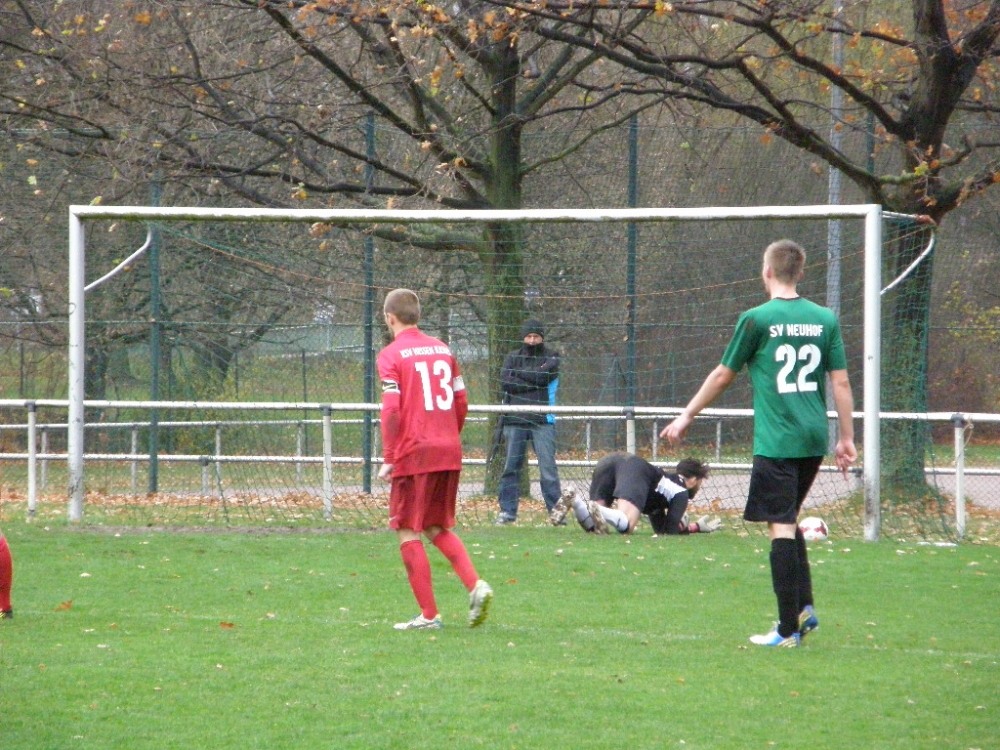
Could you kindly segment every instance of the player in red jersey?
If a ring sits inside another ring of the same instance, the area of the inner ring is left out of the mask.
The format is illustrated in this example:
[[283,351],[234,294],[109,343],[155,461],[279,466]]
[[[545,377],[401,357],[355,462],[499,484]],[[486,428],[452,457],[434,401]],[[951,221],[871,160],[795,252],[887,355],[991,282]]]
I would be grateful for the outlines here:
[[13,610],[11,604],[11,590],[13,571],[12,557],[6,539],[0,531],[0,620],[5,619],[11,619],[13,616]]
[[391,482],[389,526],[397,531],[402,559],[421,613],[408,622],[395,624],[395,629],[439,629],[443,626],[435,601],[428,558],[421,537],[422,533],[443,553],[470,594],[469,626],[474,628],[485,621],[494,593],[488,584],[480,579],[460,538],[452,532],[462,455],[460,434],[469,407],[458,363],[446,344],[418,329],[421,308],[416,293],[406,289],[395,289],[385,297],[383,317],[395,340],[378,354],[377,365],[382,385],[381,426],[384,462],[378,478]]

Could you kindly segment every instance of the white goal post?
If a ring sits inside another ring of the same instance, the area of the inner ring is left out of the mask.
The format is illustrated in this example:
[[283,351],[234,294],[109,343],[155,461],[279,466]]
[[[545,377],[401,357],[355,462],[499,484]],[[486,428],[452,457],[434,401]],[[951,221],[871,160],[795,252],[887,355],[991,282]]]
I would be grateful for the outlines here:
[[[515,222],[563,223],[609,222],[628,223],[651,222],[784,219],[864,219],[864,243],[863,434],[864,539],[875,542],[880,535],[880,440],[881,304],[882,206],[873,204],[846,205],[672,208],[481,210],[411,210],[149,207],[74,205],[69,206],[68,413],[67,440],[69,519],[76,522],[82,519],[84,492],[84,406],[86,261],[84,221],[91,220],[113,220],[159,222],[193,220],[202,221],[292,222],[374,224],[380,223]],[[114,275],[103,271],[97,283]]]

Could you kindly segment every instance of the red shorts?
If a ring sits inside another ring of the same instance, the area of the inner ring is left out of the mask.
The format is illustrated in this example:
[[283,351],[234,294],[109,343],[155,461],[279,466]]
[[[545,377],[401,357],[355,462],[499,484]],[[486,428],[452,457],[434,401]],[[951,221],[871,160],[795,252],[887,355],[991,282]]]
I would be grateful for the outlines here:
[[419,533],[432,526],[439,526],[446,529],[454,528],[456,502],[460,470],[416,474],[393,478],[390,491],[389,514],[389,528],[394,529],[409,529]]

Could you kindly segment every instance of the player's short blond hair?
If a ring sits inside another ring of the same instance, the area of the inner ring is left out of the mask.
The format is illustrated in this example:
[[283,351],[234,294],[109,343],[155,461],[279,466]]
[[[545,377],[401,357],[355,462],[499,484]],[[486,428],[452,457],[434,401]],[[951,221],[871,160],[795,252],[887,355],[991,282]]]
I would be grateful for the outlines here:
[[383,308],[385,313],[394,315],[401,324],[408,325],[416,325],[420,319],[421,311],[419,299],[416,293],[408,289],[401,288],[390,291],[385,298]]
[[788,238],[772,242],[765,250],[763,259],[764,265],[771,269],[776,279],[785,283],[796,283],[801,276],[806,262],[806,252],[802,246]]

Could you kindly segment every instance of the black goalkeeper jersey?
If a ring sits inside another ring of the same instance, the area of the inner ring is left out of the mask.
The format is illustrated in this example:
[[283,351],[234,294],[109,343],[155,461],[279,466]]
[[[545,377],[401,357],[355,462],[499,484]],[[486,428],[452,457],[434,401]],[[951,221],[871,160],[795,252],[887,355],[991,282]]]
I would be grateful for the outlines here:
[[590,497],[610,503],[617,499],[624,499],[636,506],[643,514],[647,515],[655,532],[659,534],[684,534],[689,532],[681,521],[686,512],[690,496],[682,477],[674,473],[667,473],[638,456],[622,452],[617,452],[608,455],[599,460],[592,475]]

